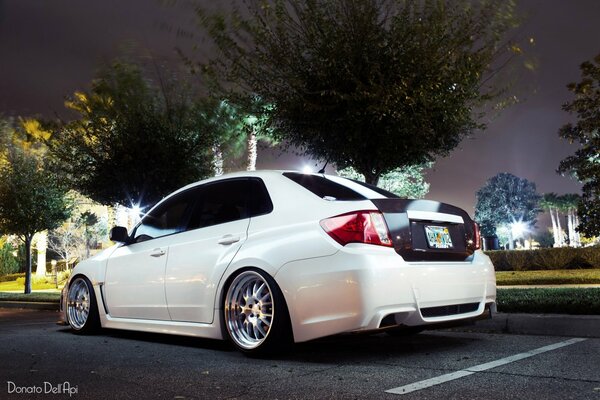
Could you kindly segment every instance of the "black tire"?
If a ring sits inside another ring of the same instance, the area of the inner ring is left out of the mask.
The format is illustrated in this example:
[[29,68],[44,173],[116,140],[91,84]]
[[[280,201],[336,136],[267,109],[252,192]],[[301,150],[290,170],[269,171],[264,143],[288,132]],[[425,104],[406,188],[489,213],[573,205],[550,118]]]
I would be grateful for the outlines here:
[[97,332],[100,327],[100,322],[97,302],[93,287],[90,281],[84,275],[78,275],[71,281],[67,292],[66,319],[71,328],[72,332],[78,334],[91,334]]
[[284,353],[290,350],[293,342],[293,337],[288,309],[282,292],[272,277],[263,271],[256,269],[247,269],[241,271],[231,278],[223,297],[223,328],[229,339],[237,349],[247,355],[255,357],[271,356]]

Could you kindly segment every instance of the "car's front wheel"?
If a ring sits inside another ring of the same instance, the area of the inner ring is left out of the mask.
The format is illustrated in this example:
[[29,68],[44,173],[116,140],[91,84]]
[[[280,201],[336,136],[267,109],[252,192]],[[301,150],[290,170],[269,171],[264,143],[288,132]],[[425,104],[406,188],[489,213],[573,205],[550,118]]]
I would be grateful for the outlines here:
[[82,276],[77,276],[70,284],[67,294],[66,311],[67,320],[74,333],[85,334],[92,333],[100,327],[97,303],[91,282],[86,278]]
[[277,351],[287,350],[292,341],[292,337],[288,311],[284,298],[276,282],[267,274],[261,271],[252,269],[243,271],[234,277],[229,286],[224,298],[224,317],[225,327],[230,339],[238,349],[250,355],[259,355],[272,354]]

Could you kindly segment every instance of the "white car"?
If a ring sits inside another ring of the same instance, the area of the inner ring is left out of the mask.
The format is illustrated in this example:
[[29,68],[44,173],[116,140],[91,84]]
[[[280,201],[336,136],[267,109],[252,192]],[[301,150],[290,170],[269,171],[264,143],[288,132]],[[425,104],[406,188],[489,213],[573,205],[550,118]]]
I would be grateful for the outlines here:
[[100,327],[184,335],[230,340],[241,351],[252,354],[269,353],[289,344],[346,332],[388,330],[392,333],[434,327],[442,323],[469,321],[490,315],[495,306],[496,289],[494,268],[489,258],[479,250],[480,239],[478,228],[465,211],[450,205],[426,200],[407,200],[376,187],[336,176],[280,171],[257,171],[224,175],[189,185],[168,196],[151,209],[129,234],[123,226],[111,229],[111,239],[118,244],[77,265],[63,293],[62,307],[65,319],[75,333],[89,333]]

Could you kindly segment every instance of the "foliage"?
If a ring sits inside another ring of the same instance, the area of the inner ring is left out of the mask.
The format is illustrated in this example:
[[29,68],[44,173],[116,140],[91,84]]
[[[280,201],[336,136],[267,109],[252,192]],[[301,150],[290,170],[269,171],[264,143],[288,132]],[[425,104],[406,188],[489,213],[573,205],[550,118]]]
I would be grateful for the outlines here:
[[90,92],[76,92],[66,103],[66,107],[79,115],[79,119],[66,123],[48,124],[47,128],[52,131],[52,137],[47,141],[61,171],[69,177],[74,188],[83,194],[104,205],[120,204],[126,207],[140,204],[145,207],[154,204],[167,194],[184,185],[212,174],[212,150],[215,136],[214,127],[207,123],[206,103],[197,101],[192,94],[192,88],[181,82],[175,74],[168,75],[157,67],[156,81],[149,80],[138,66],[116,62],[101,71],[93,82]]
[[[424,197],[428,193],[430,184],[425,181],[423,169],[432,168],[432,162],[424,165],[409,166],[391,171],[382,175],[379,180],[377,186],[393,193],[402,198],[406,198],[419,199]],[[365,182],[365,177],[359,173],[352,167],[337,171],[339,175],[348,178]]]
[[4,275],[11,274],[15,273],[19,271],[19,265],[18,258],[12,253],[19,251],[11,243],[1,238],[0,239],[0,275]]
[[3,282],[15,281],[16,279],[21,277],[25,277],[25,273],[15,273],[11,274],[5,275],[0,276],[0,283]]
[[6,140],[7,146],[0,155],[2,159],[0,163],[0,234],[9,234],[16,235],[25,245],[26,282],[25,293],[29,293],[31,289],[30,281],[31,275],[31,244],[34,233],[55,228],[70,216],[70,204],[66,196],[66,190],[62,182],[51,170],[47,169],[44,161],[30,154],[11,140]]
[[496,271],[522,271],[545,270],[572,269],[583,269],[600,268],[600,247],[571,248],[567,247],[553,248],[531,250],[526,250],[512,251],[508,250],[490,251],[485,252],[491,259]]
[[70,269],[70,263],[77,259],[82,260],[90,257],[90,249],[94,246],[101,237],[105,237],[107,233],[106,221],[99,219],[92,211],[85,211],[66,223],[48,233],[48,248],[58,254],[66,263],[65,268]]
[[447,154],[477,128],[485,128],[480,121],[487,104],[502,105],[506,99],[506,80],[497,79],[497,72],[521,52],[517,44],[504,42],[505,34],[516,26],[513,1],[500,2],[459,0],[400,1],[396,0],[270,0],[250,0],[226,15],[214,14],[202,9],[198,11],[201,25],[216,47],[216,57],[209,62],[200,64],[200,69],[213,85],[228,97],[256,95],[274,106],[271,112],[271,123],[278,128],[277,138],[300,149],[313,158],[335,163],[338,169],[352,167],[363,175],[368,183],[376,184],[381,175],[402,167],[426,163]]
[[539,231],[533,236],[533,240],[537,242],[541,248],[552,248],[554,244],[554,239],[553,234],[550,229],[546,230]]
[[537,288],[535,289],[499,289],[497,295],[497,301],[498,311],[503,312],[568,314],[577,315],[600,315],[600,288],[563,288],[541,289]]
[[489,179],[483,187],[478,190],[477,195],[477,201],[475,209],[475,219],[480,224],[482,232],[484,236],[491,236],[495,234],[497,228],[502,225],[508,225],[515,222],[521,222],[533,225],[536,221],[536,217],[539,212],[538,203],[541,196],[537,194],[535,183],[508,173],[501,173]]
[[[273,136],[273,128],[268,125],[268,112],[273,108],[269,105],[264,103],[256,96],[237,103],[225,100],[214,100],[211,107],[214,111],[209,122],[213,126],[218,127],[219,135],[216,139],[216,146],[222,160],[215,160],[218,162],[222,161],[226,163],[220,168],[224,169],[215,173],[218,175],[226,170],[255,170],[256,168],[258,142],[271,145],[276,143]],[[242,164],[238,161],[243,157]]]
[[552,270],[530,271],[498,271],[496,274],[496,281],[497,285],[552,285],[575,284],[600,284],[600,269],[587,269],[585,270]]
[[561,161],[558,171],[563,174],[568,174],[573,176],[583,183],[582,196],[577,208],[577,212],[580,219],[578,231],[589,237],[600,235],[600,54],[591,61],[587,61],[580,65],[582,80],[578,83],[571,83],[566,87],[574,94],[575,99],[563,105],[563,110],[571,114],[575,114],[578,122],[564,125],[559,131],[559,135],[570,142],[577,142],[581,145],[574,155],[568,157]]

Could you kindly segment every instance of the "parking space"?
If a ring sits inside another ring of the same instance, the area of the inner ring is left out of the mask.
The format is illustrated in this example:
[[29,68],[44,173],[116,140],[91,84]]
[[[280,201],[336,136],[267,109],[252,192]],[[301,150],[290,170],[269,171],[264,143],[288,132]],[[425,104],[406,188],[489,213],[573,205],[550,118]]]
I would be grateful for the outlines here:
[[[379,335],[344,335],[298,345],[293,353],[274,359],[250,359],[237,352],[228,343],[193,338],[119,331],[106,331],[94,336],[76,336],[56,324],[57,314],[49,311],[20,311],[0,309],[0,374],[3,386],[1,398],[47,398],[47,393],[19,394],[18,389],[60,387],[64,392],[53,394],[70,397],[64,390],[68,383],[71,398],[160,398],[347,399],[465,399],[484,398],[488,399],[547,398],[600,399],[600,339],[544,336],[508,335],[451,331],[425,332],[415,336],[402,338]],[[432,385],[425,384],[432,379],[443,381],[450,376],[458,378]],[[403,394],[401,388],[416,386],[418,390]]]

